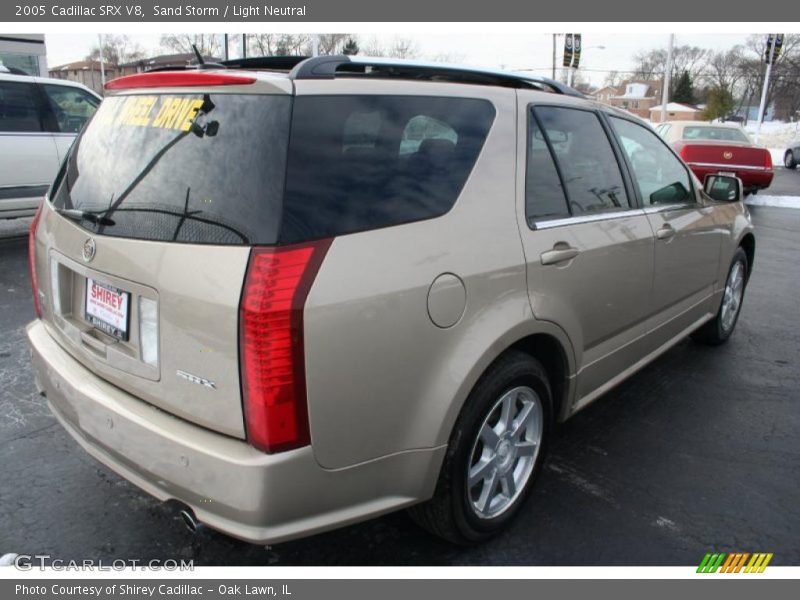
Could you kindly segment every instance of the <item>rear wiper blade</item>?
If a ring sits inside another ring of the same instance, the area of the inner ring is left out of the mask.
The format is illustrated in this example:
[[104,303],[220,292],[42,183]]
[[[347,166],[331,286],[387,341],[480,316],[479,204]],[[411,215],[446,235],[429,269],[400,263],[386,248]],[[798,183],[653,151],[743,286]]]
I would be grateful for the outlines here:
[[115,225],[115,221],[100,214],[76,209],[62,209],[56,209],[57,213],[65,217],[78,222],[87,221],[99,225],[111,226]]

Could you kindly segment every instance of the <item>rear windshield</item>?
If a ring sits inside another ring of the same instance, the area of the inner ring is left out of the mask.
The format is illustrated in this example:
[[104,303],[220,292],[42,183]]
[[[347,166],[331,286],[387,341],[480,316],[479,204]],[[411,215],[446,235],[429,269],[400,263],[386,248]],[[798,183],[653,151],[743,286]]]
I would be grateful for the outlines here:
[[705,126],[686,126],[683,131],[683,139],[690,140],[700,140],[727,141],[749,143],[749,140],[744,132],[735,128]]
[[219,244],[268,244],[296,242],[406,223],[442,215],[453,206],[477,159],[496,113],[490,102],[476,99],[385,96],[330,96],[304,97],[213,94],[145,95],[107,98],[77,143],[54,186],[53,203],[58,208],[78,209],[104,216],[97,225],[85,219],[80,225],[98,234],[151,240]]
[[105,100],[71,152],[63,177],[58,180],[53,199],[55,207],[72,208],[103,215],[106,221],[96,225],[84,220],[81,226],[104,235],[153,240],[221,244],[273,243],[277,240],[292,100],[287,96],[257,96],[214,94],[188,95],[144,95],[112,97]]

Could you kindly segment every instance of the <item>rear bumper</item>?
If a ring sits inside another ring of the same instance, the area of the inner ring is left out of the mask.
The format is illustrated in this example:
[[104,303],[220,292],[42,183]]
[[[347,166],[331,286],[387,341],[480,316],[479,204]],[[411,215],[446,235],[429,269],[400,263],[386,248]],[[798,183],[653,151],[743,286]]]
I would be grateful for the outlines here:
[[701,182],[707,174],[715,174],[721,172],[733,172],[740,178],[745,189],[763,189],[769,187],[772,181],[774,174],[772,169],[768,169],[764,167],[747,167],[728,165],[714,165],[702,163],[689,163],[689,166]]
[[43,321],[35,321],[27,327],[37,385],[48,398],[48,405],[66,430],[96,459],[161,501],[173,499],[192,507],[199,521],[232,536],[255,543],[274,543],[338,527],[407,506],[432,495],[445,447],[405,452],[336,471],[320,468],[310,447],[273,455],[263,454],[242,441],[221,435],[179,419],[138,399],[99,378],[71,357],[52,337]]

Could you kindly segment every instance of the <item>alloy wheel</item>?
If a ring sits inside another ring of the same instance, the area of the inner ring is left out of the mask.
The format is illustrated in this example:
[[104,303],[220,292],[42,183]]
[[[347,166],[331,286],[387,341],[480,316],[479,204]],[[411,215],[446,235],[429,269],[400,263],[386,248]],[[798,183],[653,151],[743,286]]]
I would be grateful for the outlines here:
[[483,421],[473,445],[467,472],[467,492],[471,507],[476,516],[483,519],[490,519],[498,516],[510,508],[525,488],[533,472],[542,442],[544,418],[541,400],[532,387],[520,386],[507,391],[499,398]]
[[745,274],[742,262],[737,261],[731,269],[726,285],[723,298],[720,318],[722,329],[727,333],[732,329],[741,306],[743,295]]

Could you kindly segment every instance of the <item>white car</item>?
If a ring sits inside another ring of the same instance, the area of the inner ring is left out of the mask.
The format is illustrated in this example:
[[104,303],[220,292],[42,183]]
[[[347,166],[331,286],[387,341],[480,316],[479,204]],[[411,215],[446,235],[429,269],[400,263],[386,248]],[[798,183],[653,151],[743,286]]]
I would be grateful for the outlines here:
[[59,166],[77,135],[100,104],[102,98],[81,84],[63,80],[12,74],[0,70],[0,219],[32,216],[56,174]]

